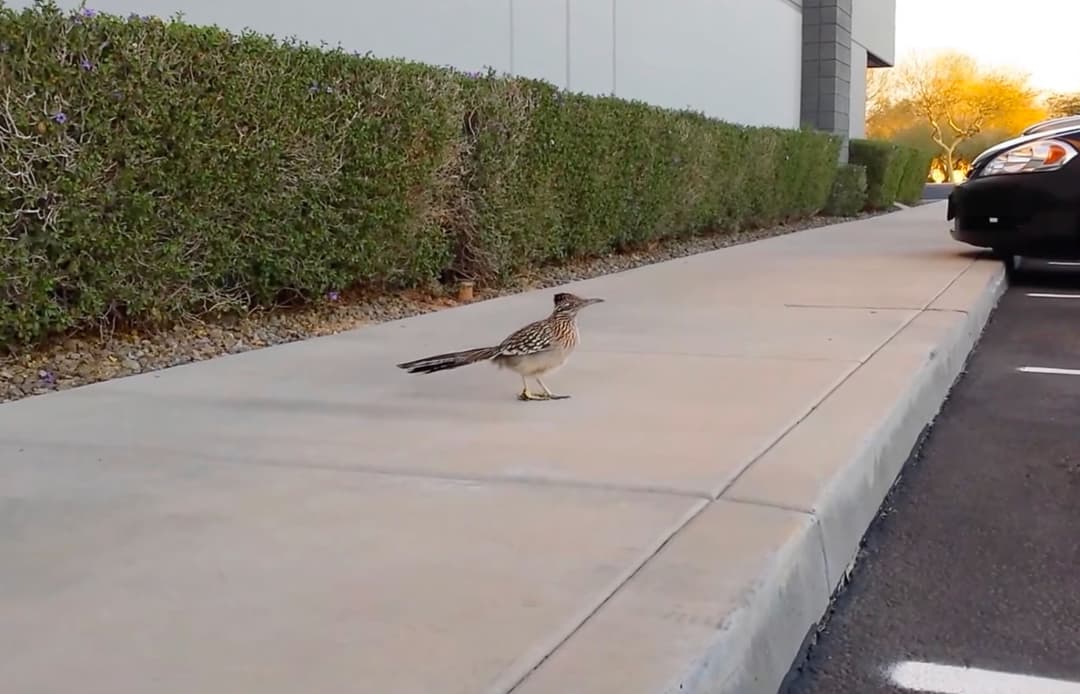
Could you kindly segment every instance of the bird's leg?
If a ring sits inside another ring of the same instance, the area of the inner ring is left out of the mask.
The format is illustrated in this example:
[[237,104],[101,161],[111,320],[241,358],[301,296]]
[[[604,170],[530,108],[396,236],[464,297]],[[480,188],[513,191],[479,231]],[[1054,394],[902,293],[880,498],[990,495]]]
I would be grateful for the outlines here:
[[543,381],[538,377],[534,378],[543,390],[547,399],[558,400],[567,399],[571,396],[568,395],[557,395],[553,394]]
[[523,387],[517,399],[524,401],[543,400],[549,399],[549,396],[534,393],[529,390],[526,378],[522,375],[522,381]]

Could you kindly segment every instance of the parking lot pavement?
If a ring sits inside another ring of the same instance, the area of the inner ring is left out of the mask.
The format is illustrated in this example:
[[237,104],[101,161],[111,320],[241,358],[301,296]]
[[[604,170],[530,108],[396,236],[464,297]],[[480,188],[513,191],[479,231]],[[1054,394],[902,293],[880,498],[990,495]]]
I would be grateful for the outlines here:
[[970,692],[982,694],[1080,694],[1080,371],[1080,266],[1057,265],[1036,269],[1019,277],[1003,298],[978,347],[917,456],[908,464],[870,531],[848,587],[839,596],[818,641],[790,675],[786,694],[873,694],[881,692]]
[[924,202],[929,202],[946,200],[953,187],[953,184],[943,183],[930,183],[925,186],[922,197]]

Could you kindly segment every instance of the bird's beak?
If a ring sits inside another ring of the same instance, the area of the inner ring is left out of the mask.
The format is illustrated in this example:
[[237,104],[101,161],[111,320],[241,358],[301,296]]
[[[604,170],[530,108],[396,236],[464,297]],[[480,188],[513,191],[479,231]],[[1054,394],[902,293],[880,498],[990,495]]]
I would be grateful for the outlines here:
[[588,305],[599,303],[606,301],[602,298],[591,298],[586,300],[585,304]]

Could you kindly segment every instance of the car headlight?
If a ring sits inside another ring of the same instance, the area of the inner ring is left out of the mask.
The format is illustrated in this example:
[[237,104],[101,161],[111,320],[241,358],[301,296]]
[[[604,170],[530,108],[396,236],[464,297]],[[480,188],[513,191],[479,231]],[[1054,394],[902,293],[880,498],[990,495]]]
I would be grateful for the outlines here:
[[1031,142],[1012,148],[998,155],[985,166],[980,175],[985,176],[1006,174],[1053,171],[1062,168],[1077,155],[1077,150],[1069,144],[1062,141],[1049,139]]

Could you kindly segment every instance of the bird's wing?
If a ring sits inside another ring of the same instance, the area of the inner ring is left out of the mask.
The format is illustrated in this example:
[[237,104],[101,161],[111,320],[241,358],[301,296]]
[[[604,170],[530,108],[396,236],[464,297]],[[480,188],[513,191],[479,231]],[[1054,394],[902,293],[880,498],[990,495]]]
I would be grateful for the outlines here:
[[538,353],[552,348],[554,344],[554,334],[550,326],[546,321],[541,320],[529,324],[519,329],[507,337],[499,346],[499,354],[506,356],[520,356]]

